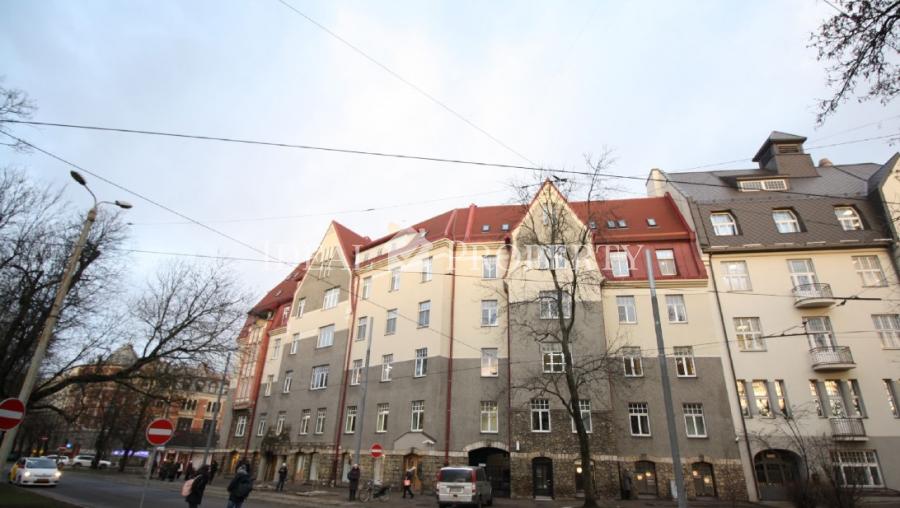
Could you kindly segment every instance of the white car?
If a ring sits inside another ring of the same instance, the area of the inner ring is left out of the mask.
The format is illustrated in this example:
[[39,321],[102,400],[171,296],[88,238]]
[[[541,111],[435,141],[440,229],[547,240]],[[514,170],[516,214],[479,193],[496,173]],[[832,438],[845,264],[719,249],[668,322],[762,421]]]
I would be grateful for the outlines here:
[[71,458],[65,455],[59,455],[53,454],[49,455],[42,456],[49,459],[55,460],[58,465],[63,466],[67,466],[71,465]]
[[[81,467],[90,467],[95,457],[94,455],[77,455],[72,459],[71,463],[72,467],[78,468]],[[111,462],[106,460],[101,459],[98,463],[98,468],[103,469],[111,467]]]
[[55,460],[41,457],[28,457],[19,459],[14,465],[10,471],[8,478],[9,482],[20,486],[25,485],[36,485],[55,486],[59,481],[62,474],[59,470]]

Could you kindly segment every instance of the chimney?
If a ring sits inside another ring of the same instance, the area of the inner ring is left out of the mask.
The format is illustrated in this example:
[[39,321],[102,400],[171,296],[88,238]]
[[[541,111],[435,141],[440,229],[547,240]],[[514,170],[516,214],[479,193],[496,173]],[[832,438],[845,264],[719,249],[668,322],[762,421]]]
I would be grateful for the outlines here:
[[753,161],[758,163],[760,168],[768,170],[780,176],[791,177],[814,177],[819,176],[810,155],[803,152],[803,144],[808,138],[778,131],[773,131],[754,156]]
[[819,160],[818,165],[820,167],[829,167],[833,166],[833,163],[827,158],[823,158]]

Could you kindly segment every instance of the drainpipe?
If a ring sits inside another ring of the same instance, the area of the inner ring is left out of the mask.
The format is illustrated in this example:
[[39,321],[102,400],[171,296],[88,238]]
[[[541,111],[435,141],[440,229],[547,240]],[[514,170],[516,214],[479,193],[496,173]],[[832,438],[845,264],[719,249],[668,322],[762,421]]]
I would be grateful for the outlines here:
[[[337,467],[338,467],[341,438],[342,423],[344,418],[344,412],[349,374],[350,359],[352,350],[353,338],[357,304],[356,297],[356,291],[358,283],[358,274],[355,270],[351,269],[350,295],[349,300],[351,307],[351,312],[350,321],[348,329],[348,338],[345,365],[342,377],[342,386],[340,400],[338,410],[338,418],[335,423],[335,440],[334,444],[331,477],[332,485],[337,485]],[[368,378],[368,365],[366,365],[366,371],[362,374]],[[360,427],[359,431],[361,434],[362,430]]]
[[503,278],[507,304],[506,305],[507,367],[507,440],[508,454],[511,454],[513,450],[512,441],[511,388],[511,357],[512,353],[511,342],[510,312],[509,299],[509,292],[506,280],[509,272],[509,268],[512,258],[512,246],[508,237],[504,247],[507,252],[507,264]]
[[263,338],[260,343],[260,353],[257,359],[256,373],[253,387],[252,388],[252,402],[246,432],[248,432],[243,455],[246,461],[249,451],[250,441],[253,437],[253,428],[259,393],[259,389],[267,356],[270,329],[276,317],[273,314],[272,318],[268,319],[263,334]]
[[456,276],[456,252],[457,244],[455,240],[452,242],[451,267],[451,283],[450,316],[449,350],[446,399],[444,463],[449,466],[449,452],[451,437],[451,427],[450,423],[452,408],[452,392],[453,366],[454,326],[455,298]]
[[[725,323],[720,296],[717,283],[717,277],[712,256],[710,256],[710,272],[713,282],[713,286],[716,302],[724,339],[733,386],[736,386],[737,381],[735,371],[732,352],[728,338],[728,332]],[[757,499],[759,499],[759,486],[753,468],[753,457],[746,422],[741,413],[740,420],[747,454],[751,467],[751,475],[756,493]],[[735,391],[735,396],[737,404],[737,409],[741,407],[740,395]]]

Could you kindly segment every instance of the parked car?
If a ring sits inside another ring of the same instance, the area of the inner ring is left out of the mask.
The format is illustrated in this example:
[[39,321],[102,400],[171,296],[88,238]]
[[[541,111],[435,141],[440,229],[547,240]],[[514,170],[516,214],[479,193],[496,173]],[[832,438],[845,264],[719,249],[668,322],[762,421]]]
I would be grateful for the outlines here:
[[67,466],[71,465],[71,458],[65,455],[50,454],[42,457],[45,458],[51,459],[55,461],[59,467]]
[[[90,467],[95,457],[94,455],[77,455],[72,459],[71,463],[72,467],[78,468],[81,467]],[[111,462],[106,460],[101,459],[98,463],[98,468],[103,469],[111,467]]]
[[29,457],[25,458],[20,458],[12,467],[9,474],[8,481],[17,485],[38,485],[55,486],[59,481],[62,474],[59,470],[55,461],[51,459],[40,457]]
[[436,486],[436,492],[438,500],[438,506],[442,508],[454,504],[467,504],[479,506],[493,504],[493,497],[492,486],[483,467],[458,466],[456,467],[444,467],[439,471]]

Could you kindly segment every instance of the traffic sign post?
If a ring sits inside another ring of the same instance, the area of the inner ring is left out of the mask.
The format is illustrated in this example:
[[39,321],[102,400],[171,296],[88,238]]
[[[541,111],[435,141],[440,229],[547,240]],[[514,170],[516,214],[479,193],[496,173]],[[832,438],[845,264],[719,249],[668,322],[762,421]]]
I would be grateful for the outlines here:
[[383,449],[381,445],[377,443],[373,444],[370,450],[371,456],[376,459],[381,457],[383,454]]
[[174,434],[174,425],[168,419],[160,418],[152,421],[148,426],[145,433],[147,441],[153,448],[153,452],[148,457],[147,472],[142,490],[139,508],[143,508],[146,489],[151,475],[153,462],[156,460],[157,447],[161,447],[171,440]]
[[0,402],[0,430],[5,431],[11,430],[19,425],[24,418],[25,412],[25,405],[20,399],[14,398],[9,398]]

